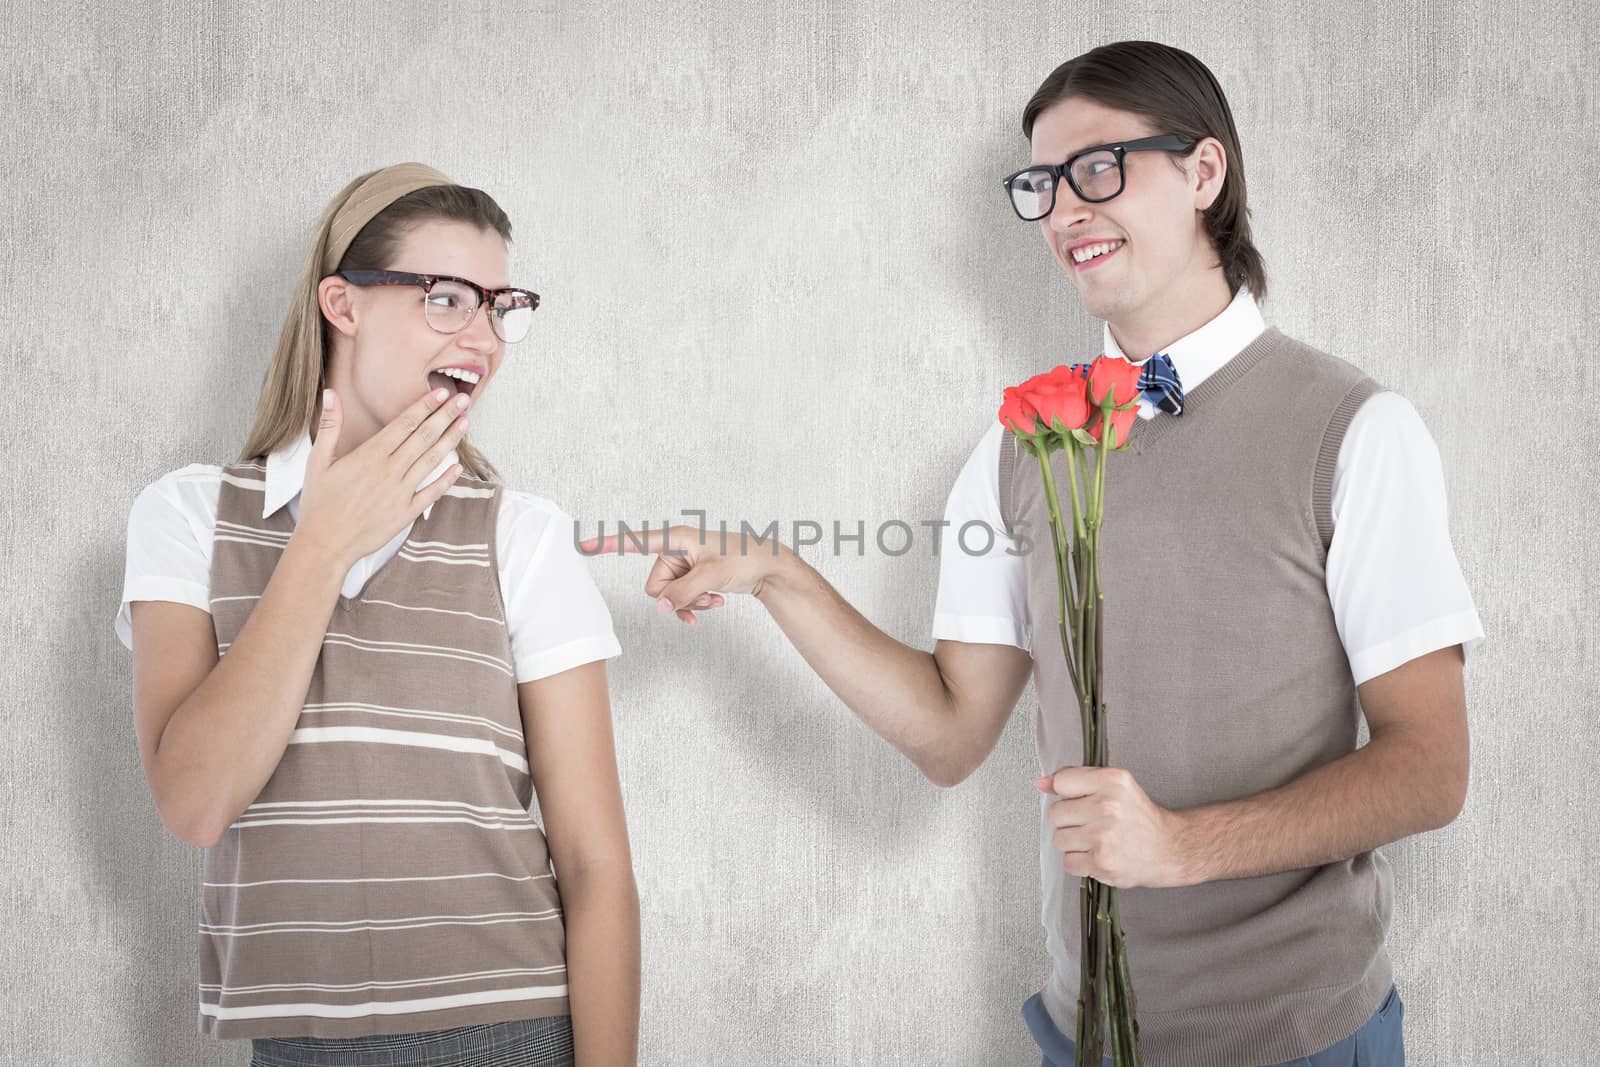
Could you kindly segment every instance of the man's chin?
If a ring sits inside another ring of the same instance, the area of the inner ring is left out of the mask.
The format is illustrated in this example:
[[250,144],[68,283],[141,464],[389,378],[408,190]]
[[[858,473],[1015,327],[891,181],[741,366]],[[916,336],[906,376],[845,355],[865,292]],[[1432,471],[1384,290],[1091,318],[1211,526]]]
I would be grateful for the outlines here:
[[1089,286],[1078,285],[1080,300],[1085,311],[1093,317],[1102,321],[1112,321],[1124,314],[1131,303],[1125,291],[1120,288],[1091,283]]

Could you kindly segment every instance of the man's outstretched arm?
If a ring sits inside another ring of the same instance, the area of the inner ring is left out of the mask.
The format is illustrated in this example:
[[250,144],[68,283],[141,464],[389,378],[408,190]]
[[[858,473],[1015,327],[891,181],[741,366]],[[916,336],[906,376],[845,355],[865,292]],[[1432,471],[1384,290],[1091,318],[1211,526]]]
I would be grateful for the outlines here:
[[1016,646],[940,640],[931,654],[893,639],[868,621],[811,566],[786,549],[755,594],[813,670],[872,729],[907,756],[931,780],[942,787],[957,784],[973,772],[992,751],[1025,686],[1031,666],[1030,654]]
[[939,641],[932,653],[896,641],[862,616],[818,572],[787,547],[751,537],[734,538],[723,548],[691,526],[650,530],[643,538],[609,536],[584,542],[585,551],[658,553],[658,558],[645,584],[645,594],[657,599],[660,609],[693,623],[693,611],[713,608],[722,602],[721,593],[754,594],[815,672],[867,725],[901,751],[935,784],[951,787],[970,775],[991,752],[1027,681],[1032,657],[1013,645]]

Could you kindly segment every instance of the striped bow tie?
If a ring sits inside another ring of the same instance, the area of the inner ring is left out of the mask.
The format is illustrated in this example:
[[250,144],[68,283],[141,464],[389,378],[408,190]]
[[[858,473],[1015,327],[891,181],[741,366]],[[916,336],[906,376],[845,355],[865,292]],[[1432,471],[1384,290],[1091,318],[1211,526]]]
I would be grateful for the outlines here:
[[1177,373],[1169,357],[1164,353],[1158,353],[1144,363],[1138,385],[1142,398],[1158,409],[1176,415],[1182,415],[1184,392]]

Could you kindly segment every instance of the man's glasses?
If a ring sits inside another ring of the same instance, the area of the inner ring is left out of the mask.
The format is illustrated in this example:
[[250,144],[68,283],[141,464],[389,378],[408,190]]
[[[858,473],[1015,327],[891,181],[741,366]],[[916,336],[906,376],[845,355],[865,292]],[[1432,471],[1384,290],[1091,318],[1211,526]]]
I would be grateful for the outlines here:
[[1163,134],[1135,140],[1089,147],[1076,152],[1060,165],[1034,165],[1007,176],[1002,180],[1016,214],[1025,221],[1034,221],[1047,217],[1054,209],[1057,187],[1063,178],[1082,201],[1092,203],[1105,202],[1119,195],[1125,187],[1124,156],[1131,151],[1188,151],[1197,141],[1179,134]]
[[466,328],[482,304],[489,304],[489,320],[494,334],[504,342],[515,343],[527,336],[533,312],[541,301],[537,293],[521,288],[486,289],[473,282],[456,277],[382,270],[350,270],[338,272],[338,276],[358,286],[405,285],[423,287],[423,307],[425,320],[436,331],[450,335]]

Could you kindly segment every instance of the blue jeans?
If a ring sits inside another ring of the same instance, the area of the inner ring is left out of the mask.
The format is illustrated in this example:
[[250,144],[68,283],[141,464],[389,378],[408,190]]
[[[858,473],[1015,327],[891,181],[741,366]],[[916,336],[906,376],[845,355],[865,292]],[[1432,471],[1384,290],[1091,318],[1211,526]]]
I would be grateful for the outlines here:
[[[1347,1038],[1320,1052],[1276,1067],[1404,1067],[1404,1051],[1402,1037],[1403,1002],[1392,985],[1389,993],[1368,1021]],[[1076,1053],[1074,1042],[1059,1031],[1048,1014],[1039,994],[1033,994],[1022,1007],[1022,1013],[1031,1033],[1043,1054],[1041,1067],[1073,1067]],[[1107,1056],[1103,1063],[1109,1067],[1112,1061]]]

